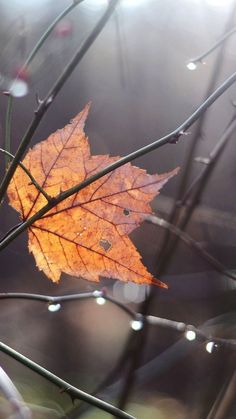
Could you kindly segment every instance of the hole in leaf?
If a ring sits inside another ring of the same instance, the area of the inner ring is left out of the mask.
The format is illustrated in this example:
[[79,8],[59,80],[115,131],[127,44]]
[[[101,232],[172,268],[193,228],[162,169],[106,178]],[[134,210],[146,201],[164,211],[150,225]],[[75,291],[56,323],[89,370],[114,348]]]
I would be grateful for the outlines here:
[[104,250],[104,251],[108,252],[112,245],[108,240],[104,239],[101,239],[99,243],[99,244]]
[[125,216],[129,216],[130,214],[130,210],[125,208],[123,211],[123,213]]

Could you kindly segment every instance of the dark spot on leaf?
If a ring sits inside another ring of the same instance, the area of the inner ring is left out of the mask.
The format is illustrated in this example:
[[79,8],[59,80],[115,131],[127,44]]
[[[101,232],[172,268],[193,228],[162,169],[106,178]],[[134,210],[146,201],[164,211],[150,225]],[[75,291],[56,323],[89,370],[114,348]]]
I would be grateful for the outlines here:
[[125,208],[123,211],[123,213],[125,216],[129,216],[130,212],[131,211]]
[[109,241],[105,239],[101,239],[99,243],[99,244],[106,252],[110,250],[108,249],[110,249],[112,245]]

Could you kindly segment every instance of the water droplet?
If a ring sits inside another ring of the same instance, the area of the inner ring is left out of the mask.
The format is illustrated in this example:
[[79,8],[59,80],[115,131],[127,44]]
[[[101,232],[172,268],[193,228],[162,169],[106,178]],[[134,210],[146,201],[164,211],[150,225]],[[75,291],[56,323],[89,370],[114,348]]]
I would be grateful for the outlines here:
[[28,91],[28,86],[26,82],[22,80],[18,79],[17,79],[15,80],[14,80],[9,89],[10,94],[15,97],[22,97],[26,95],[27,95]]
[[50,303],[48,306],[48,311],[52,312],[56,312],[60,310],[61,308],[61,304],[59,303]]
[[97,297],[96,299],[96,303],[99,305],[104,305],[106,303],[106,299],[103,297]]
[[211,352],[212,354],[214,350],[218,348],[218,346],[215,342],[211,341],[209,341],[208,343],[207,341],[206,347],[206,351],[211,354]]
[[196,70],[197,66],[196,63],[192,62],[190,62],[186,64],[187,68],[191,71],[192,71]]
[[131,324],[131,328],[135,331],[138,331],[142,329],[143,327],[143,322],[140,320],[132,320],[130,324]]
[[197,336],[195,331],[193,330],[189,330],[185,332],[185,337],[188,341],[192,341],[196,339],[196,335]]

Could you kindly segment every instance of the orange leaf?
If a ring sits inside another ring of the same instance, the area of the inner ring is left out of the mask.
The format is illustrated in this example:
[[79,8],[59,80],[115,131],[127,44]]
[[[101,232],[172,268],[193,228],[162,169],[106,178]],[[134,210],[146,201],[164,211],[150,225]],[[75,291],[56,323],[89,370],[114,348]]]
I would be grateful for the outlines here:
[[[178,168],[168,173],[160,175],[149,175],[145,171],[128,163],[108,174],[57,205],[45,215],[29,227],[29,249],[34,255],[38,268],[43,271],[52,281],[58,282],[62,272],[72,275],[79,276],[91,281],[98,281],[101,276],[144,284],[156,283],[161,286],[166,287],[163,283],[154,279],[141,262],[141,257],[127,235],[140,224],[145,214],[151,214],[151,208],[149,203],[167,181],[178,172]],[[55,132],[46,140],[39,143],[28,151],[23,163],[30,171],[39,184],[51,197],[55,197],[61,192],[81,182],[119,158],[106,155],[91,156],[88,140],[84,133],[83,128],[89,109],[88,104],[83,111],[78,115],[64,128]],[[20,213],[24,221],[41,209],[47,202],[45,198],[30,181],[26,173],[18,167],[8,189],[8,195],[12,206]]]

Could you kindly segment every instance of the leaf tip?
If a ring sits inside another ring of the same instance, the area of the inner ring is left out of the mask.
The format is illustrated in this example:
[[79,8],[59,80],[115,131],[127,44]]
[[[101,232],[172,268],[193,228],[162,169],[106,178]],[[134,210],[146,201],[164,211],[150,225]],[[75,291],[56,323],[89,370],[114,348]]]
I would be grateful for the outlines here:
[[169,286],[163,282],[158,279],[154,278],[153,277],[152,283],[151,281],[152,285],[159,286],[161,288],[165,289],[169,289]]
[[91,107],[92,102],[91,101],[87,103],[81,112],[70,121],[71,124],[76,124],[81,129],[83,129],[87,118]]

